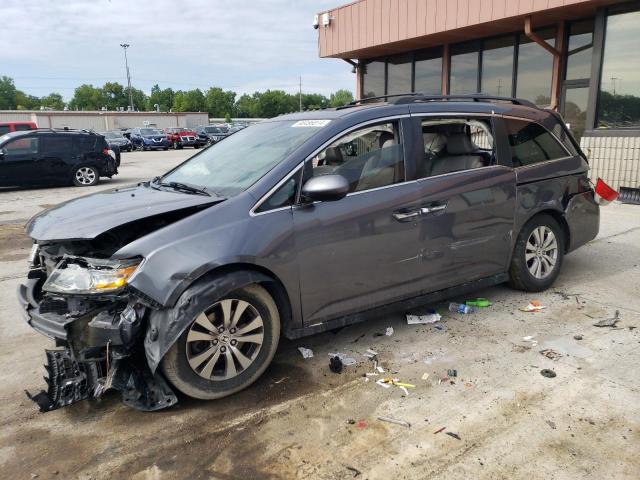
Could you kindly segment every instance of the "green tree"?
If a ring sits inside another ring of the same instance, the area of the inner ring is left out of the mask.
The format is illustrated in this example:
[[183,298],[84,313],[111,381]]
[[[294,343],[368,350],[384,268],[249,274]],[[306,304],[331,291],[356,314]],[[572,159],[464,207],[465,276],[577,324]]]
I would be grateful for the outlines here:
[[[141,111],[147,110],[148,98],[146,94],[141,90],[132,87],[132,96],[134,109]],[[128,105],[128,89],[125,89],[126,97],[127,99],[125,103],[125,109]]]
[[349,104],[351,102],[354,100],[353,95],[349,90],[344,89],[340,89],[333,93],[330,97],[329,102],[331,107],[337,107]]
[[148,97],[147,104],[147,110],[151,111],[156,109],[155,108],[156,103],[159,107],[160,111],[169,111],[173,106],[173,101],[175,93],[171,88],[161,89],[158,84],[157,84],[152,87],[150,96]]
[[195,89],[193,90],[176,92],[173,104],[173,110],[177,112],[190,112],[188,111],[197,112],[206,111],[205,97],[200,89]]
[[302,105],[304,110],[308,110],[325,108],[329,107],[329,99],[325,96],[321,94],[302,94]]
[[226,114],[225,115],[225,123],[231,123],[232,119],[230,114],[228,113]]
[[0,110],[9,110],[16,109],[17,104],[16,99],[17,91],[12,78],[3,75],[0,79]]
[[16,90],[16,109],[21,110],[34,110],[39,109],[41,105],[41,101],[38,97],[31,95],[26,94],[20,90]]
[[281,114],[293,112],[298,110],[298,101],[296,97],[281,90],[268,90],[262,93],[255,92],[253,96],[257,96],[257,116],[264,118],[271,118]]
[[102,88],[103,97],[105,100],[105,105],[108,110],[116,110],[120,107],[126,108],[128,105],[128,91],[125,91],[124,86],[116,82],[106,82]]
[[236,102],[235,107],[236,115],[241,118],[250,118],[257,117],[258,105],[258,101],[256,97],[257,93],[251,95],[247,94],[243,94]]
[[75,89],[73,98],[69,103],[70,109],[77,110],[99,110],[103,107],[106,107],[107,99],[105,98],[103,90],[100,88],[94,87],[90,84],[83,84]]
[[206,109],[210,116],[217,118],[223,117],[228,114],[231,115],[234,111],[236,93],[232,91],[224,91],[218,87],[213,87],[207,91],[205,100],[206,104]]
[[63,110],[65,103],[62,96],[58,93],[53,92],[48,95],[39,99],[39,104],[45,107],[54,109],[55,110]]

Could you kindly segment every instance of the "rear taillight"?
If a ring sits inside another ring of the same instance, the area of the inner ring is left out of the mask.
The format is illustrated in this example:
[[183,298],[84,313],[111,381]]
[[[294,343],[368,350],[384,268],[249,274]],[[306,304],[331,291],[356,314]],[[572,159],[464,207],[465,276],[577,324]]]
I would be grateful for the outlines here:
[[600,178],[598,178],[595,187],[595,199],[598,204],[602,205],[606,205],[612,202],[618,198],[619,193],[608,185]]
[[109,155],[109,149],[107,148],[103,148],[103,151],[102,151],[104,155]]

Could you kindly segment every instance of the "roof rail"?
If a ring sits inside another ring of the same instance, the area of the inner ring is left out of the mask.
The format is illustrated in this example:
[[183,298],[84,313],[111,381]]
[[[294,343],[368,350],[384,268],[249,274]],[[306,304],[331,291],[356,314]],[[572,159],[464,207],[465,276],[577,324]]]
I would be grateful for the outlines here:
[[[427,102],[453,101],[468,102],[489,102],[496,101],[509,102],[513,104],[530,107],[538,109],[536,105],[527,100],[509,97],[496,96],[481,94],[441,95],[435,95],[425,94],[418,92],[407,92],[409,93],[394,94],[370,97],[365,98],[351,102],[347,105],[340,107],[337,109],[347,108],[371,102],[377,100],[385,100],[392,104],[398,105],[403,104]],[[389,101],[390,97],[394,99]]]
[[96,135],[97,133],[92,129],[78,129],[67,127],[58,128],[48,127],[39,127],[35,130],[38,131],[61,132],[82,132]]

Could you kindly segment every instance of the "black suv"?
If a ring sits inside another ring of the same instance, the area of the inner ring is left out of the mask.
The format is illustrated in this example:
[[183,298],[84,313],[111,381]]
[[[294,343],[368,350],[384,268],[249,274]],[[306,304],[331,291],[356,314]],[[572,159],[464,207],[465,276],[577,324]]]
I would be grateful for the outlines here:
[[96,185],[101,177],[111,177],[117,173],[117,162],[109,153],[109,148],[104,136],[87,131],[41,129],[30,131],[9,133],[0,137],[0,186],[14,186],[60,184],[72,184],[78,186],[89,186]]
[[505,282],[518,289],[534,292],[550,287],[560,272],[564,256],[596,237],[599,229],[599,210],[588,177],[588,161],[558,115],[521,100],[484,97],[433,97],[414,95],[383,102],[286,115],[255,124],[206,149],[161,176],[135,186],[72,200],[32,218],[25,229],[35,242],[28,279],[20,286],[19,296],[30,326],[55,340],[60,349],[47,352],[50,374],[48,391],[34,397],[45,410],[101,394],[106,385],[122,391],[125,404],[150,411],[176,403],[172,388],[199,399],[216,399],[248,387],[267,369],[282,335],[291,339],[365,320],[374,309],[403,310]]

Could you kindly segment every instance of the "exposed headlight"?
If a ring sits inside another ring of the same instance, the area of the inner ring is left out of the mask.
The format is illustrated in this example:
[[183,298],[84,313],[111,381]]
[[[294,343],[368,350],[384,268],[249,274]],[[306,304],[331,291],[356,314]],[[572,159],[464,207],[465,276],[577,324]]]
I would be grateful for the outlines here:
[[54,293],[81,294],[89,294],[112,293],[123,288],[139,266],[141,260],[123,261],[109,261],[88,259],[66,258],[59,262],[55,269],[43,285],[43,290]]

